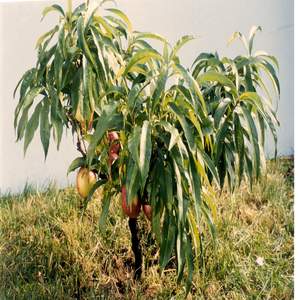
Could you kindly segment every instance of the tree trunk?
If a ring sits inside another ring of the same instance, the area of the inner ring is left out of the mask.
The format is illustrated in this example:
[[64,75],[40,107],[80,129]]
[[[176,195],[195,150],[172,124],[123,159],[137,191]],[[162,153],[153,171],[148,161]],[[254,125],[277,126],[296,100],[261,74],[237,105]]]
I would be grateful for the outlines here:
[[142,253],[139,240],[138,233],[137,219],[135,218],[129,218],[129,226],[131,233],[132,250],[133,250],[135,257],[135,264],[134,279],[138,280],[141,278],[142,272]]

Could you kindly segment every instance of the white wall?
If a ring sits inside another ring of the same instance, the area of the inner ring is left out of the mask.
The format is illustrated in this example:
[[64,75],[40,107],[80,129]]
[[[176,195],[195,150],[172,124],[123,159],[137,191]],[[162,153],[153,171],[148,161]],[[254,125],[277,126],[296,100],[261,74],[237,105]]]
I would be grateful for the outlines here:
[[[293,72],[294,64],[293,42],[294,28],[292,0],[194,0],[119,0],[118,5],[131,19],[136,30],[156,32],[165,36],[173,43],[184,34],[190,34],[200,37],[184,48],[181,53],[183,58],[183,62],[188,66],[200,51],[218,51],[220,55],[235,56],[244,50],[237,43],[227,47],[227,42],[232,33],[238,30],[247,34],[252,25],[259,25],[263,26],[263,32],[257,35],[256,44],[257,49],[263,49],[277,57],[280,64],[280,70],[279,77],[282,91],[278,114],[281,125],[278,131],[279,140],[278,147],[280,155],[293,154],[294,146]],[[38,135],[29,148],[26,157],[23,157],[23,143],[15,143],[15,137],[13,127],[13,113],[17,100],[12,98],[13,89],[21,75],[34,64],[36,58],[34,48],[36,39],[56,22],[57,18],[54,14],[49,14],[44,21],[40,23],[41,12],[45,6],[57,3],[64,5],[66,1],[0,1],[0,191],[18,191],[22,189],[26,181],[44,185],[50,179],[54,179],[62,186],[74,181],[71,175],[68,181],[66,174],[66,169],[73,158],[77,156],[70,135],[62,144],[59,153],[52,144],[45,163]],[[269,140],[266,150],[267,154],[272,154],[272,144]],[[82,1],[73,1],[77,3]]]

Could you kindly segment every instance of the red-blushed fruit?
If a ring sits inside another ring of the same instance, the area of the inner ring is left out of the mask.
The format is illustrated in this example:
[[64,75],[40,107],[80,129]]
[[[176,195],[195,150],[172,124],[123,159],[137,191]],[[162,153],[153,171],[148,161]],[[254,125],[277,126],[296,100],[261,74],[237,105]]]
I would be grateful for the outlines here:
[[116,142],[115,141],[119,139],[118,135],[117,133],[113,131],[108,133],[108,137],[111,144],[112,143],[109,148],[109,166],[113,166],[111,165],[117,160],[119,156],[118,155],[120,148],[120,143]]
[[151,221],[152,217],[152,209],[151,205],[147,204],[144,204],[143,207],[143,211],[149,221]]
[[88,169],[83,167],[82,166],[77,174],[76,182],[77,188],[77,190],[81,197],[86,198],[88,195],[91,189],[96,182],[97,180],[96,174]]
[[112,132],[108,132],[108,138],[110,142],[112,142],[119,139],[119,136],[117,132],[115,131],[110,131]]
[[122,208],[124,213],[130,218],[137,218],[141,210],[141,204],[137,196],[134,199],[130,205],[128,207],[126,200],[126,187],[124,186],[123,185],[121,190],[122,194]]
[[118,154],[114,153],[109,153],[109,166],[113,166],[112,165],[118,158],[119,157]]
[[120,144],[118,143],[115,144],[115,143],[111,145],[110,144],[109,153],[114,153],[118,154],[120,149]]
[[109,151],[109,166],[113,166],[111,165],[118,159],[119,155],[118,156],[120,145],[118,144],[114,144],[110,146]]

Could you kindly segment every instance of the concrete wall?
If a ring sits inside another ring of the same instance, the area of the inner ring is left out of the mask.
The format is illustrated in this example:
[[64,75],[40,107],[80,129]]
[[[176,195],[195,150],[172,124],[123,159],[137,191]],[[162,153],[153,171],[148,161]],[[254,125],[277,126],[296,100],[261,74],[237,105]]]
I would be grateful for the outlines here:
[[[279,79],[281,84],[282,92],[278,113],[281,126],[278,131],[279,140],[278,145],[280,155],[294,154],[294,137],[293,70],[294,66],[293,39],[294,32],[293,5],[293,0],[229,0],[225,1],[219,0],[118,0],[118,7],[128,14],[136,30],[156,32],[165,36],[172,44],[183,35],[190,34],[200,37],[184,48],[181,53],[184,64],[189,65],[199,52],[208,51],[218,51],[220,55],[234,56],[242,52],[243,48],[237,43],[227,46],[228,39],[234,31],[239,30],[247,35],[251,25],[259,25],[263,26],[263,32],[258,34],[255,45],[257,49],[261,49],[273,54],[279,59],[280,67]],[[19,191],[23,188],[26,181],[42,185],[54,179],[59,185],[64,186],[74,181],[72,176],[66,177],[66,169],[76,155],[70,133],[61,145],[61,149],[58,153],[52,143],[47,160],[45,163],[38,135],[29,147],[27,156],[23,158],[23,143],[15,143],[15,137],[13,127],[13,113],[17,100],[12,98],[13,89],[22,74],[35,63],[36,56],[34,46],[37,38],[58,20],[55,14],[49,14],[44,21],[40,23],[41,12],[45,6],[58,3],[64,6],[66,1],[0,1],[0,191],[5,192],[9,190],[14,192]],[[272,155],[272,143],[270,139],[266,148],[266,153]],[[80,1],[74,1],[74,5]]]

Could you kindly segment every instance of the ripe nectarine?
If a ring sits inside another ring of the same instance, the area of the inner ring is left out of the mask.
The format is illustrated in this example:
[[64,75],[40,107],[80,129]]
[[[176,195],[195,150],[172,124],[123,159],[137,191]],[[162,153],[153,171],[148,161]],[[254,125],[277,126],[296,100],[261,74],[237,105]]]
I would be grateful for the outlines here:
[[137,196],[133,199],[132,203],[128,206],[126,200],[126,187],[124,186],[122,186],[122,207],[125,214],[130,218],[137,218],[140,212],[141,208],[141,204]]
[[77,190],[81,197],[86,198],[88,195],[91,189],[96,182],[97,181],[96,174],[88,169],[84,167],[81,167],[77,175],[76,181],[77,189]]
[[147,204],[143,204],[143,211],[149,221],[151,221],[152,215],[152,209],[151,205]]

